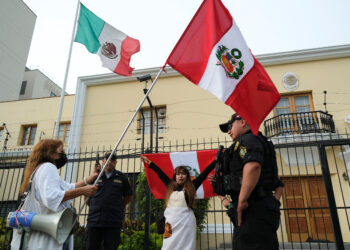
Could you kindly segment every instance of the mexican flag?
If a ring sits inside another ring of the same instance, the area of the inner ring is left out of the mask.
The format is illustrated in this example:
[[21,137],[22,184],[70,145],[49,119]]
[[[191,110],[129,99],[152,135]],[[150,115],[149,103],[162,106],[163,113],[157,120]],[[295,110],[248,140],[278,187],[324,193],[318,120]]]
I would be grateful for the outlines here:
[[[156,165],[172,180],[174,173],[174,169],[179,166],[187,166],[190,173],[192,179],[196,178],[216,157],[217,150],[203,150],[199,151],[177,152],[169,153],[165,153],[145,154],[146,157]],[[148,164],[145,163],[145,170],[149,186],[152,193],[156,199],[164,199],[166,194],[166,187],[155,172],[152,169],[148,168]],[[198,199],[208,198],[215,195],[212,186],[207,178],[197,190],[196,197]],[[211,174],[214,174],[214,170],[213,170]]]
[[87,49],[90,53],[98,54],[102,62],[103,66],[118,74],[130,77],[133,70],[129,65],[130,61],[132,55],[140,50],[140,45],[139,41],[128,36],[110,25],[98,17],[82,4],[80,4],[80,13],[78,23],[78,27],[74,41],[84,44]]
[[242,117],[246,120],[255,134],[257,134],[261,123],[277,103],[280,99],[280,95],[272,81],[263,67],[252,54],[245,41],[238,27],[229,12],[222,3],[221,0],[204,0],[180,39],[177,43],[167,60],[165,64],[169,65],[187,78],[196,85],[207,90],[213,94],[220,100],[231,107]]

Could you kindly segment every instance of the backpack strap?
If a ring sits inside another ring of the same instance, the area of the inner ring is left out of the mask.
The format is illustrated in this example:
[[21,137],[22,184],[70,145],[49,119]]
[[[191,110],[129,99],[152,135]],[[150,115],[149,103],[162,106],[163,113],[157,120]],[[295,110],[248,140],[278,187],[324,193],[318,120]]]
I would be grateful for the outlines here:
[[38,168],[38,166],[33,172],[30,178],[29,182],[25,191],[22,197],[21,198],[21,202],[17,210],[21,210],[22,207],[31,190],[34,177],[36,172]]

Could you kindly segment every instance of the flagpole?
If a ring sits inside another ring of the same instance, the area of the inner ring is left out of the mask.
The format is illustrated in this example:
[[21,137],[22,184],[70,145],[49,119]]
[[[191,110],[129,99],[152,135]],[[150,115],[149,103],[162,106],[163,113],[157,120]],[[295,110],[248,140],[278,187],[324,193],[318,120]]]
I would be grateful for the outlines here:
[[[111,159],[113,155],[116,151],[119,145],[126,133],[137,114],[141,108],[144,102],[148,96],[155,84],[158,79],[164,68],[165,67],[162,67],[156,76],[147,92],[142,99],[140,103],[129,122],[125,128],[123,132],[109,156],[95,181],[93,185],[96,185],[98,181],[101,177],[106,167]],[[78,218],[86,204],[89,199],[86,199],[84,203],[79,210],[77,217]],[[76,223],[73,223],[73,227],[74,225]]]
[[67,79],[69,71],[71,56],[74,38],[77,22],[78,13],[79,13],[80,0],[78,0],[77,3],[76,13],[75,16],[73,29],[68,58],[66,68],[63,86],[60,99],[59,108],[56,122],[54,134],[54,138],[57,139],[58,137],[59,127],[61,119],[62,112],[64,100],[65,91],[66,89]]

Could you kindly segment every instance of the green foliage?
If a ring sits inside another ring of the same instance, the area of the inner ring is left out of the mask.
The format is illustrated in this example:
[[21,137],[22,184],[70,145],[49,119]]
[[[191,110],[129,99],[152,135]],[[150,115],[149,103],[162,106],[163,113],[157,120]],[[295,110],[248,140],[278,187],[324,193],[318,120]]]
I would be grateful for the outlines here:
[[6,218],[2,217],[0,217],[0,235],[3,235],[5,233],[6,227]]
[[200,232],[201,231],[203,230],[205,222],[206,222],[206,214],[208,209],[210,208],[209,199],[200,199],[196,200],[196,206],[194,210],[195,218],[196,216],[197,228]]
[[7,249],[8,249],[7,247],[10,243],[11,230],[10,229],[6,228],[6,218],[0,217],[0,250]]
[[[139,229],[137,230],[129,230],[131,231],[125,230],[121,235],[121,243],[118,248],[118,250],[127,249],[143,249],[144,247],[144,236],[145,238],[144,224],[140,224],[142,225],[138,225],[136,229]],[[149,242],[150,242],[149,249],[152,250],[160,249],[162,245],[162,235],[157,234],[156,231],[156,226],[154,222],[150,227],[150,231]]]
[[85,250],[86,248],[84,236],[85,236],[85,227],[83,226],[79,226],[78,230],[74,233],[74,250]]
[[[148,189],[148,184],[145,172],[143,170],[138,176],[136,190],[135,194],[136,198],[136,205],[137,211],[139,214],[138,220],[142,222],[146,221],[145,220],[146,210],[146,199],[147,193],[146,186]],[[163,211],[164,207],[164,201],[162,200],[156,200],[151,193],[151,207],[150,218],[151,224],[157,220],[161,215]]]

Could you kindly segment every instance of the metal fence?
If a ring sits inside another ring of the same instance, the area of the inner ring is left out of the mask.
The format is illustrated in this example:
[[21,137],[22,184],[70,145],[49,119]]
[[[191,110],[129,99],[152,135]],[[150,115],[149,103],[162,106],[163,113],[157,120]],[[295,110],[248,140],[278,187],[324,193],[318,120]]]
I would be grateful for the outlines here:
[[[294,135],[273,138],[278,158],[279,174],[286,185],[281,200],[281,219],[278,235],[280,243],[280,249],[349,249],[350,235],[350,186],[348,171],[350,167],[350,138],[334,134],[310,134],[298,136]],[[154,222],[163,209],[161,204],[156,202],[147,188],[145,188],[145,201],[133,195],[133,200],[127,208],[120,249],[161,249],[161,235],[156,234]],[[19,189],[26,160],[30,150],[8,151],[0,153],[0,249],[7,249],[11,238],[11,229],[5,227],[5,220],[8,212],[16,209]],[[140,176],[143,167],[139,157],[142,152],[173,152],[212,149],[217,149],[219,145],[229,146],[232,141],[204,140],[188,141],[182,141],[157,143],[157,148],[139,144],[125,146],[117,150],[118,161],[117,169],[127,174],[134,193],[139,192],[137,187],[142,184]],[[196,213],[204,215],[204,220],[198,232],[197,249],[231,249],[231,244],[233,228],[218,198],[211,198],[207,209],[201,210],[197,206]],[[67,167],[61,169],[60,173],[63,178],[74,181],[73,176],[80,180],[91,172],[96,160],[97,155],[101,156],[111,148],[96,148],[94,149],[68,153],[69,162]],[[75,249],[84,249],[84,227],[86,223],[88,208],[84,208],[79,220],[82,227],[75,236]],[[85,200],[81,197],[74,200],[74,206],[79,208]],[[66,171],[72,168],[76,171]]]

